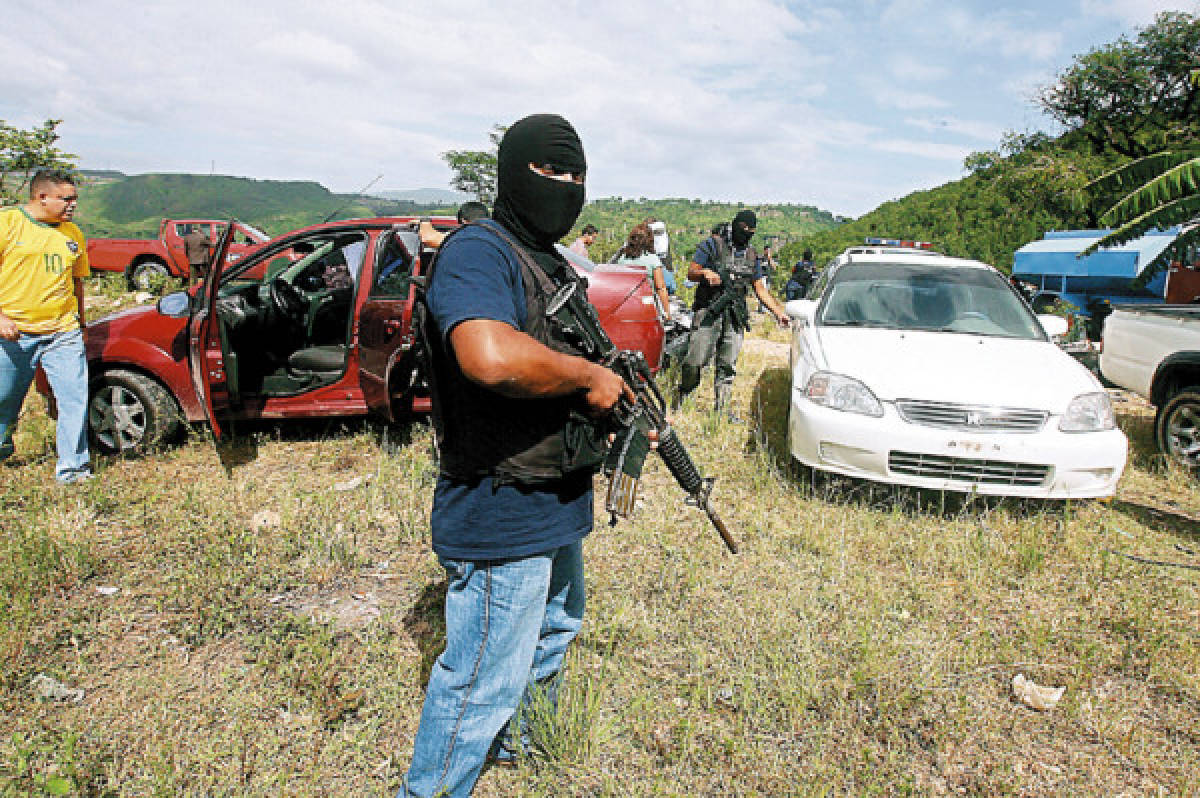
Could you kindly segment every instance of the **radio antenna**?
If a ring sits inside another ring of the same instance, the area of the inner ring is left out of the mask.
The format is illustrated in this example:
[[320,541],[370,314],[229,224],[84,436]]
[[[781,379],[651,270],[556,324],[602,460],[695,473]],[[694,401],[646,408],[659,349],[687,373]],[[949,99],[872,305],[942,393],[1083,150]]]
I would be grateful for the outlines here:
[[[357,192],[350,196],[355,197],[362,196],[367,190],[385,176],[381,173],[365,185]],[[322,223],[328,222],[350,204],[350,201],[340,206],[323,219]]]

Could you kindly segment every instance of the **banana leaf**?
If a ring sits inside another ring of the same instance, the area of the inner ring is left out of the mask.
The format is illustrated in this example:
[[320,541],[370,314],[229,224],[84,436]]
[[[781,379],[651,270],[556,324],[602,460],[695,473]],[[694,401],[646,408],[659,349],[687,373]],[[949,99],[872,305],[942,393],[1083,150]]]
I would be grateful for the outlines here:
[[1195,194],[1174,201],[1153,209],[1130,221],[1097,241],[1079,253],[1078,257],[1082,258],[1093,253],[1102,248],[1117,246],[1138,238],[1151,229],[1166,229],[1177,224],[1187,223],[1200,215],[1200,194]]
[[1085,193],[1093,196],[1107,193],[1133,185],[1142,185],[1180,164],[1191,160],[1200,156],[1200,148],[1189,147],[1181,150],[1170,150],[1152,154],[1120,166],[1091,181],[1082,188]]
[[1100,217],[1099,222],[1106,226],[1120,224],[1141,215],[1154,208],[1186,196],[1200,194],[1200,152],[1196,157],[1173,167],[1129,193]]

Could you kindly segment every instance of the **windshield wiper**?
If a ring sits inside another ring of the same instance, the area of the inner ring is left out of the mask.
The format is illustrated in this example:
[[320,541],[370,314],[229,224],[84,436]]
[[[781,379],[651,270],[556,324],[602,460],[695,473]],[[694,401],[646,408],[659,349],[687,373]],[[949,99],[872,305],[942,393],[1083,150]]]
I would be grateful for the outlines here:
[[894,328],[894,325],[884,322],[869,320],[825,320],[821,322],[822,326],[837,327],[858,327],[881,328]]
[[1013,339],[1021,339],[1021,336],[1006,332],[985,332],[956,328],[948,326],[940,327],[927,327],[911,328],[916,331],[927,332],[940,332],[983,337],[995,337]]

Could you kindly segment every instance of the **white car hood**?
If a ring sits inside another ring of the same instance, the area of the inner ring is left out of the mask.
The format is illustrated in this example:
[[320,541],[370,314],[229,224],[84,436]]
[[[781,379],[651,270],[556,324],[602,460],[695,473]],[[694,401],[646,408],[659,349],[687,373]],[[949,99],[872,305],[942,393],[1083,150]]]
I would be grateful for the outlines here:
[[1052,343],[1042,341],[1018,340],[957,333],[922,332],[856,328],[817,327],[826,369],[862,380],[880,400],[913,399],[1003,407],[1036,409],[1061,414],[1071,399],[1080,394],[1103,390],[1091,373]]

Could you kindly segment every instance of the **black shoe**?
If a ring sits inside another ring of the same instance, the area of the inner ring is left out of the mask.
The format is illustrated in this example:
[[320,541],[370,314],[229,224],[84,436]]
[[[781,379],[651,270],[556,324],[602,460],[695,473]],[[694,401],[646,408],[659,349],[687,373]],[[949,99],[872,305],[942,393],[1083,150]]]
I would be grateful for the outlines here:
[[509,769],[514,769],[523,765],[536,770],[538,761],[533,752],[529,750],[514,751],[498,743],[493,745],[485,760],[485,766]]

